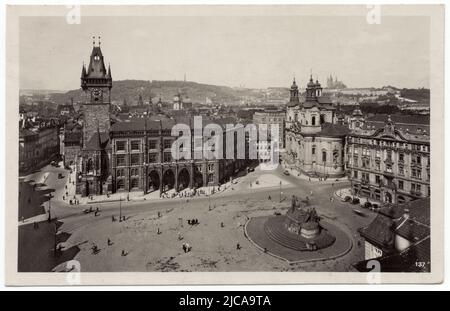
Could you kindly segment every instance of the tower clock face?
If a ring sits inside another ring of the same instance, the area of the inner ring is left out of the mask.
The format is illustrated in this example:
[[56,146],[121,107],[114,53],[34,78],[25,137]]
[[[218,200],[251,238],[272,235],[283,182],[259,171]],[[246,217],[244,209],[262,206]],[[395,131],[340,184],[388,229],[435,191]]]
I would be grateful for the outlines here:
[[102,90],[100,89],[95,88],[95,90],[94,88],[92,92],[93,100],[95,101],[99,101],[101,99],[102,95]]

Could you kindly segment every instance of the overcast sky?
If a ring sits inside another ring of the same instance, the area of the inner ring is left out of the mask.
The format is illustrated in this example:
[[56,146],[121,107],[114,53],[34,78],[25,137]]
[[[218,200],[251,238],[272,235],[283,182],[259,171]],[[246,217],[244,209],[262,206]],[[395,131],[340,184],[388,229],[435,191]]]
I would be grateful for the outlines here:
[[301,87],[308,81],[310,70],[325,86],[327,75],[337,75],[348,87],[380,87],[386,85],[401,87],[429,87],[429,19],[425,17],[383,17],[380,25],[369,25],[364,17],[306,17],[302,16],[248,17],[172,17],[83,17],[79,25],[66,24],[64,17],[22,17],[20,23],[20,89],[43,89],[66,90],[79,88],[82,62],[88,62],[92,46],[92,36],[101,36],[101,45],[106,63],[110,63],[114,80],[131,79],[156,80],[182,80],[185,73],[189,81],[221,85],[262,88],[273,86],[290,86],[294,75]]

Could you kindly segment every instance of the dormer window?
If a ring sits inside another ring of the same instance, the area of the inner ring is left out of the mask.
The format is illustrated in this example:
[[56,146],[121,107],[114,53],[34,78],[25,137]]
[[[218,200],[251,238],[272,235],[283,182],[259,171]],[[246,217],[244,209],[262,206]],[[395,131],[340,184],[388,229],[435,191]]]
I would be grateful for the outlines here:
[[94,58],[95,61],[99,61],[100,59],[99,55],[95,55]]

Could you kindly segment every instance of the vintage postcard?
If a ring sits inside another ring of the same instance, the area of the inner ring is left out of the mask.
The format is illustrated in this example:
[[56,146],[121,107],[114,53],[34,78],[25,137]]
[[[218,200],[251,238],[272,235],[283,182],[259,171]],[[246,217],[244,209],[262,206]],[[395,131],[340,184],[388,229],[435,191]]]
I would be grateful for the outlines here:
[[444,5],[385,5],[145,6],[13,6],[7,6],[6,37],[6,181],[6,285],[90,285],[366,283],[439,283],[443,281],[443,199]]

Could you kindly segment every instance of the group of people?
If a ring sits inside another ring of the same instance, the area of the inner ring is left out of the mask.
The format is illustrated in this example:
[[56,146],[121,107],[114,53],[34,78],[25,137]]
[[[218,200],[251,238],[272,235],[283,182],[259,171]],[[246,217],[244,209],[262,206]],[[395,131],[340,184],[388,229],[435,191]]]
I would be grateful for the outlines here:
[[198,225],[199,223],[198,219],[188,219],[187,221],[189,225]]

